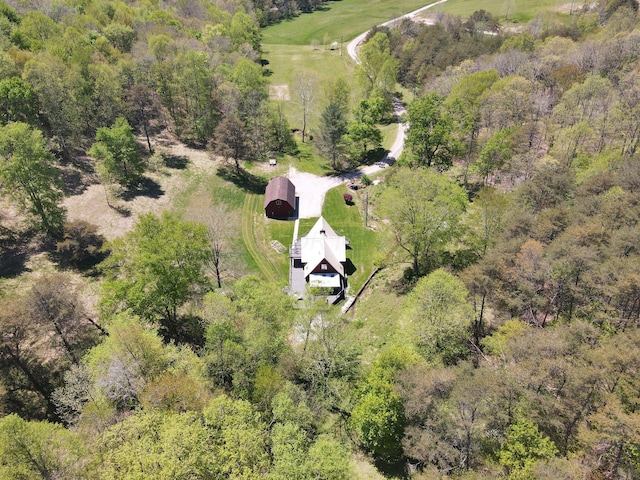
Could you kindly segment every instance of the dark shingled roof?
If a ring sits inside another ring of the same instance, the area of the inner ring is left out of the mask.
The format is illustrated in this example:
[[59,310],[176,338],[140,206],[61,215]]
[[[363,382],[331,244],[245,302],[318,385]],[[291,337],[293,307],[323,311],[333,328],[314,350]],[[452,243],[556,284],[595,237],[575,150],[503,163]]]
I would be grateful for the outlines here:
[[295,187],[291,181],[287,178],[282,176],[272,178],[266,188],[264,204],[264,208],[266,208],[270,202],[280,199],[287,202],[291,207],[295,208]]

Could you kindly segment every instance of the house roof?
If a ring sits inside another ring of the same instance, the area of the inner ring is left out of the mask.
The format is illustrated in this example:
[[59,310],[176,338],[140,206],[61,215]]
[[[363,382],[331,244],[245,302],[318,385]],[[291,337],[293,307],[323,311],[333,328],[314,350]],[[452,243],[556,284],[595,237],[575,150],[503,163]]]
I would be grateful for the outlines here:
[[286,201],[290,206],[295,208],[295,186],[287,177],[279,176],[271,179],[266,188],[265,194],[264,207],[265,209],[273,200],[279,200]]
[[301,261],[304,265],[304,273],[306,278],[321,262],[325,261],[331,265],[341,276],[344,276],[344,266],[341,264],[346,261],[346,237],[338,235],[326,221],[323,217],[320,217],[308,234],[301,238]]
[[322,238],[328,238],[339,237],[325,219],[321,216],[308,233],[305,237]]
[[301,260],[304,264],[304,274],[306,278],[320,263],[326,262],[330,264],[337,273],[344,277],[344,267],[334,251],[330,242],[324,241],[320,239],[313,239],[309,242],[305,242],[303,237],[302,242],[302,256]]

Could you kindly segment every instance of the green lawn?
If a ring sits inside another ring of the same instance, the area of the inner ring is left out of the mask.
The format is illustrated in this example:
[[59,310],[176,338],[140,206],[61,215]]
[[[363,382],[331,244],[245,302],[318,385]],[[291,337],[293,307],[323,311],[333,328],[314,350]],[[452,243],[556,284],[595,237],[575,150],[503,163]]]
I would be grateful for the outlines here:
[[[343,184],[327,192],[323,208],[323,216],[338,234],[344,235],[349,239],[351,248],[347,250],[347,257],[356,269],[349,277],[349,282],[352,295],[362,286],[373,270],[373,261],[377,251],[377,235],[371,230],[365,227],[363,215],[360,209],[362,205],[355,193],[348,190]],[[355,205],[346,205],[343,198],[343,194],[349,191],[354,197]]]
[[333,42],[347,42],[368,29],[421,7],[429,3],[422,0],[342,0],[335,2],[328,2],[324,8],[309,14],[304,14],[297,17],[263,29],[263,37],[262,44],[267,45],[275,44],[284,45],[311,45],[312,41],[316,41],[321,45],[327,45]]
[[[320,45],[328,45],[334,42],[347,42],[363,32],[379,24],[429,4],[429,0],[399,0],[395,1],[383,0],[343,0],[336,2],[329,2],[324,9],[281,22],[263,29],[263,44],[267,50],[269,45],[304,45],[309,46],[314,42]],[[536,15],[548,12],[554,12],[558,6],[571,3],[565,0],[538,0],[534,1],[514,0],[449,0],[444,3],[436,6],[430,11],[441,12],[468,17],[475,11],[483,9],[503,19],[507,14],[510,20],[526,21]],[[579,8],[582,2],[575,2],[575,8]]]
[[[448,0],[448,1],[433,8],[430,12],[443,12],[454,15],[468,17],[474,12],[482,9],[504,20],[506,16],[508,21],[513,21],[521,23],[525,23],[535,16],[549,12],[557,12],[557,7],[571,4],[566,0],[538,0],[534,1],[514,0]],[[580,8],[583,2],[574,2],[574,8]]]
[[339,52],[321,48],[315,50],[309,46],[277,45],[264,45],[263,50],[263,57],[268,61],[269,81],[272,86],[270,90],[272,100],[278,100],[278,93],[283,91],[286,95],[284,101],[284,112],[292,128],[300,129],[302,125],[301,109],[296,103],[295,74],[301,72],[308,72],[315,78],[317,83],[316,96],[311,113],[306,120],[311,130],[317,127],[320,116],[326,97],[325,93],[329,84],[339,78],[345,79],[354,92],[357,87],[353,74],[354,65],[351,59],[346,55],[340,56]]

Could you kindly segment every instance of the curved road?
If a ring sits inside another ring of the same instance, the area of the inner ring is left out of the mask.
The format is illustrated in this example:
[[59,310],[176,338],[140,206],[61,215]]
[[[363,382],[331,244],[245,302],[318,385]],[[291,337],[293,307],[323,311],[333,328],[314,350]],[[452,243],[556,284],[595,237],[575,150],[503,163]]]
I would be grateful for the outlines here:
[[[405,133],[408,125],[402,123],[402,115],[406,112],[403,104],[396,98],[393,105],[395,113],[398,119],[398,127],[396,137],[388,153],[379,164],[365,167],[360,170],[362,173],[369,174],[373,173],[380,169],[382,163],[386,164],[383,167],[392,163],[399,157],[403,150]],[[370,31],[370,29],[354,38],[347,46],[347,51],[350,57],[358,64],[360,63],[358,56],[358,49]],[[405,18],[412,18],[424,11],[447,1],[448,0],[439,0],[409,13],[380,24],[379,26],[387,26]]]
[[[347,174],[333,177],[322,177],[309,173],[299,172],[292,166],[287,176],[296,187],[296,193],[299,198],[299,205],[298,218],[314,218],[320,216],[325,195],[328,190],[344,182],[352,180],[364,174],[370,175],[377,172],[391,164],[399,157],[403,150],[406,125],[401,122],[402,114],[406,111],[401,101],[397,99],[393,103],[395,113],[398,119],[398,127],[396,137],[387,154],[381,161],[373,165],[365,166]],[[366,31],[355,38],[347,45],[347,51],[349,55],[355,62],[359,63],[357,54],[359,46],[370,31]],[[402,16],[383,23],[382,26],[389,25],[401,19],[414,17],[421,12],[448,0],[440,0]],[[294,242],[297,237],[297,228],[294,232]]]

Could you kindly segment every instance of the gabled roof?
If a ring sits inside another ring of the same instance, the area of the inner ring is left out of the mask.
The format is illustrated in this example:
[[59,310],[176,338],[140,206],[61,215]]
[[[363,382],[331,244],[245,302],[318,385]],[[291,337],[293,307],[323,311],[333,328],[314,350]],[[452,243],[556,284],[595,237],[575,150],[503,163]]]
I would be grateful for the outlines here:
[[265,209],[273,200],[279,200],[286,201],[291,207],[295,208],[295,186],[288,178],[281,176],[271,179],[266,188],[265,194],[264,207]]
[[321,262],[325,261],[331,265],[341,276],[344,276],[344,266],[341,264],[346,261],[346,237],[338,235],[323,217],[320,217],[308,234],[301,238],[300,242],[301,250],[301,261],[304,265],[304,274],[306,278]]
[[[311,239],[312,241],[306,243],[307,250],[305,255],[305,240],[303,237],[302,242],[302,254],[303,258],[301,260],[304,264],[304,276],[307,277],[320,263],[325,262],[329,263],[337,273],[344,277],[344,268],[341,262],[337,257],[330,244],[326,240],[318,239]],[[305,258],[308,260],[305,264]]]
[[308,233],[305,237],[322,238],[326,238],[339,237],[325,219],[321,216]]

